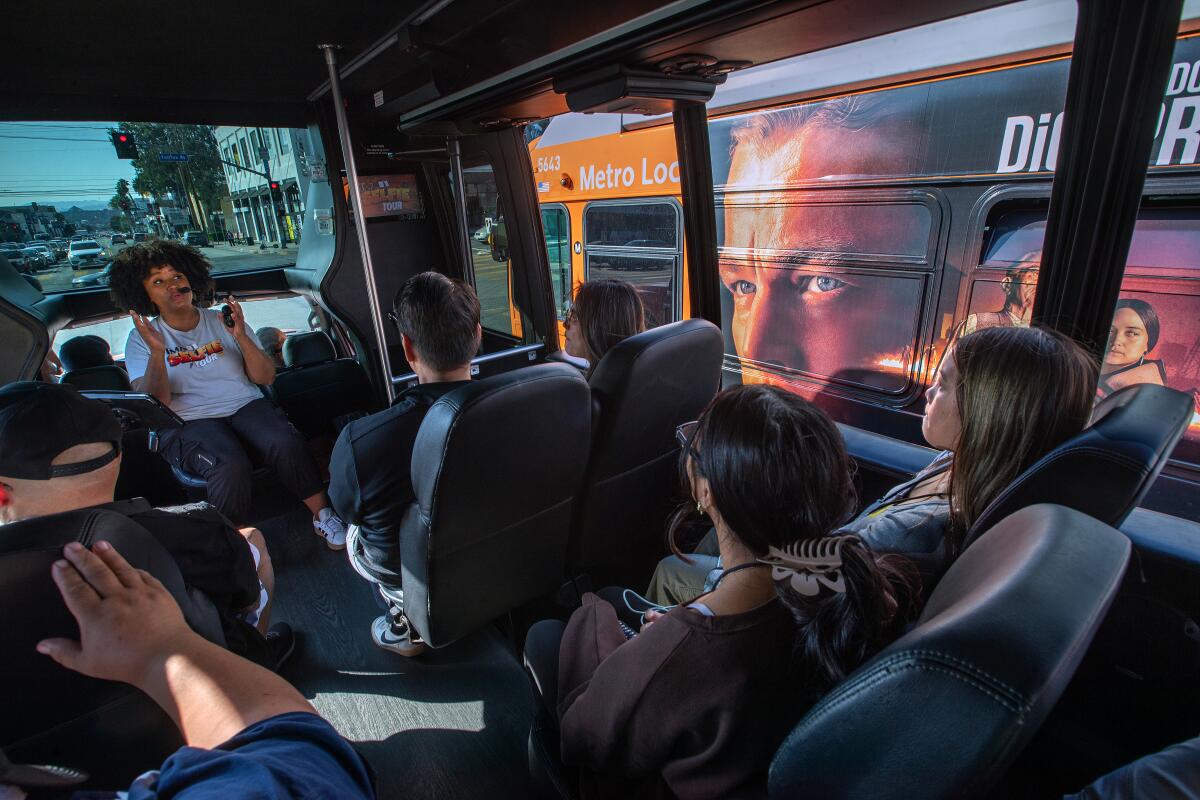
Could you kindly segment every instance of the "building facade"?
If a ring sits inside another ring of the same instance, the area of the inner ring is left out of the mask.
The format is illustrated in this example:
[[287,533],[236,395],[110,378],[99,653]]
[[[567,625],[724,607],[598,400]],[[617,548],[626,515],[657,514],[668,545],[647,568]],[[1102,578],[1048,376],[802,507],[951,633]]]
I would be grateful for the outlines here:
[[[308,133],[301,129],[219,126],[213,131],[224,166],[232,209],[226,211],[228,233],[254,243],[284,245],[298,241],[303,224],[308,183],[305,142]],[[279,193],[273,203],[269,182],[278,183]]]

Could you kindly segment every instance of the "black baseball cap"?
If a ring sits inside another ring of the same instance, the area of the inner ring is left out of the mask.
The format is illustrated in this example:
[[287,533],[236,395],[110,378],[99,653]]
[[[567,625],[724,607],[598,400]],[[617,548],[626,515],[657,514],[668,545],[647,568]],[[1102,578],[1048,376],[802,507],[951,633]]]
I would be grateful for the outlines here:
[[[71,385],[26,381],[11,383],[0,389],[0,476],[31,480],[41,480],[87,473],[109,464],[119,456],[123,429],[119,421],[105,403],[84,397]],[[52,461],[66,450],[79,445],[103,442],[113,444],[113,451],[101,457],[71,464],[50,465]]]

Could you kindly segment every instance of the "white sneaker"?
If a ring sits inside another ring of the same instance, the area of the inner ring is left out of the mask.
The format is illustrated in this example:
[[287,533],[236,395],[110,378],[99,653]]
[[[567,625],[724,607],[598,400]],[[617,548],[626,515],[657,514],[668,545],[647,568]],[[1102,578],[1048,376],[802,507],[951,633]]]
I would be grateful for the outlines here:
[[324,538],[329,548],[335,550],[343,550],[346,546],[346,527],[340,518],[330,510],[327,514],[323,514],[319,517],[313,520],[313,526],[316,533]]
[[401,615],[399,618],[403,633],[396,633],[386,613],[374,620],[371,630],[372,639],[377,646],[406,657],[412,657],[423,653],[427,648],[427,644],[413,631],[406,618]]

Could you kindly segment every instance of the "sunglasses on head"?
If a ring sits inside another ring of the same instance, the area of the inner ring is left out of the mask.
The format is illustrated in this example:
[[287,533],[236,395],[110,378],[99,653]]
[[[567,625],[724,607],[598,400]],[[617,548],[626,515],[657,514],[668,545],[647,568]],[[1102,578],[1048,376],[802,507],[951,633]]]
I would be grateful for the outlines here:
[[696,420],[683,423],[676,428],[675,435],[680,448],[685,450],[695,458],[699,459],[699,454],[693,446],[695,435],[700,421]]

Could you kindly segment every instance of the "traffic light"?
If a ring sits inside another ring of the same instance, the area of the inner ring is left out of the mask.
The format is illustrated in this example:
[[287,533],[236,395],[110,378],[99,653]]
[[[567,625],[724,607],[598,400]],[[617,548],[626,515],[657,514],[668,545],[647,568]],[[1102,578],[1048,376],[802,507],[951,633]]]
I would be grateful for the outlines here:
[[282,202],[283,196],[279,183],[273,180],[269,183],[272,199],[277,202]]
[[130,134],[122,132],[118,130],[111,130],[109,134],[119,159],[137,159],[139,155],[134,137]]

